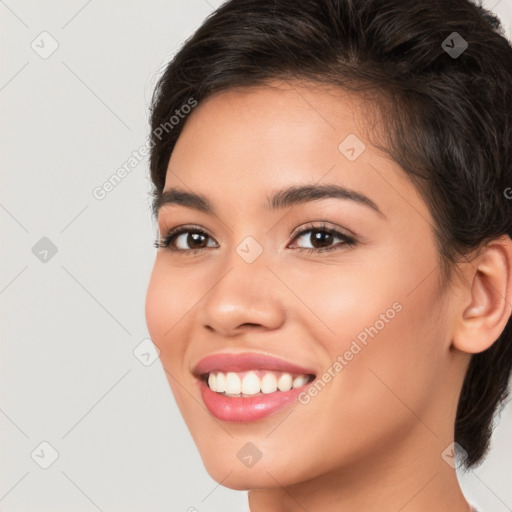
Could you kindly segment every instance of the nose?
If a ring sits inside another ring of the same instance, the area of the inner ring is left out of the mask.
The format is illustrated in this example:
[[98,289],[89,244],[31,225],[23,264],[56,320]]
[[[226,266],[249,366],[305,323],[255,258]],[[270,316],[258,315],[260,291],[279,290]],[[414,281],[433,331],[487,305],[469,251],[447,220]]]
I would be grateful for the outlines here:
[[224,337],[236,336],[245,330],[258,328],[266,330],[280,329],[285,320],[285,314],[283,286],[267,265],[268,261],[262,253],[255,261],[248,263],[233,250],[233,254],[225,264],[224,270],[199,305],[200,309],[199,318],[203,327]]

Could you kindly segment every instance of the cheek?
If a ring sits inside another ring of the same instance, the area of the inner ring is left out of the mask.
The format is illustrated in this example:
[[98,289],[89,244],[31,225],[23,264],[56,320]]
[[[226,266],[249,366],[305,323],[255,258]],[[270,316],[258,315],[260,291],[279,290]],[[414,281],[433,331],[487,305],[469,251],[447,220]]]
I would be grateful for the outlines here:
[[160,350],[160,361],[177,405],[184,417],[188,417],[186,398],[183,394],[182,385],[189,385],[182,374],[184,353],[186,348],[186,335],[181,331],[182,325],[179,321],[185,314],[185,309],[183,297],[184,283],[179,279],[183,279],[183,274],[179,275],[157,256],[150,278],[146,294],[145,307],[145,314],[146,322],[150,336],[153,342]]
[[184,337],[177,335],[181,326],[179,321],[186,313],[188,303],[193,303],[192,299],[188,301],[185,293],[187,288],[183,282],[183,277],[177,274],[176,270],[170,268],[157,256],[150,278],[146,294],[145,307],[145,319],[152,340],[160,349],[164,355],[170,348],[179,346],[178,340]]
[[159,346],[163,336],[166,319],[165,313],[167,309],[166,304],[168,297],[166,296],[164,282],[165,276],[160,272],[158,264],[155,263],[151,274],[146,293],[145,304],[145,316],[146,322],[151,338],[156,345]]
[[[335,381],[333,388],[340,415],[339,424],[346,425],[348,438],[371,437],[379,432],[390,434],[399,432],[417,421],[411,410],[420,416],[427,410],[436,396],[440,371],[442,370],[446,332],[441,313],[441,302],[437,292],[436,273],[427,279],[412,294],[413,284],[419,280],[405,278],[402,272],[403,280],[389,281],[384,278],[380,280],[379,287],[373,286],[375,295],[359,301],[346,302],[347,307],[338,321],[336,330],[343,333],[338,344],[330,347],[331,361],[341,354],[346,362]],[[358,418],[357,422],[342,423],[343,417]],[[368,429],[359,429],[358,425],[368,425]]]
[[[439,294],[437,280],[439,272],[430,272],[435,266],[435,253],[412,258],[410,251],[391,251],[382,254],[378,264],[364,265],[333,276],[329,286],[322,286],[325,293],[317,295],[316,309],[335,334],[320,337],[331,362],[331,370],[336,376],[327,386],[333,392],[323,392],[319,402],[335,400],[341,415],[366,421],[370,425],[378,425],[380,418],[390,417],[390,411],[404,420],[415,419],[402,401],[414,410],[424,410],[435,395],[438,377],[444,363],[446,340],[448,329],[443,314],[442,298]],[[343,357],[342,367],[333,363]],[[352,422],[339,423],[348,427]],[[358,435],[357,429],[351,434]]]

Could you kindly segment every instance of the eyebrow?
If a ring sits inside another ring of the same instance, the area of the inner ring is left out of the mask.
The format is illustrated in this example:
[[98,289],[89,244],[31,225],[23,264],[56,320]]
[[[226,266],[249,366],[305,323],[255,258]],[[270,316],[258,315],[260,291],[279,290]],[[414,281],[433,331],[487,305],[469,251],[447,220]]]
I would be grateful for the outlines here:
[[[335,198],[349,200],[370,208],[381,216],[385,218],[385,216],[379,208],[376,203],[366,196],[358,192],[338,185],[330,184],[324,185],[312,185],[294,186],[281,190],[275,191],[271,197],[267,197],[266,209],[272,211],[295,205],[317,200],[329,198]],[[208,214],[212,214],[216,215],[215,209],[207,197],[201,194],[192,193],[178,188],[173,188],[163,192],[160,196],[155,199],[153,211],[157,217],[161,208],[166,205],[177,205],[194,209]]]

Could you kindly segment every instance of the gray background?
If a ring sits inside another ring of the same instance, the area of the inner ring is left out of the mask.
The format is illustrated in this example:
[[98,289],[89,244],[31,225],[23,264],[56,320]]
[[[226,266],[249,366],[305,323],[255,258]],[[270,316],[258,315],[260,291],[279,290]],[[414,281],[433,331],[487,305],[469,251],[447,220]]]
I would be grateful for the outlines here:
[[[92,196],[93,188],[100,186],[146,142],[149,99],[157,77],[174,52],[220,1],[208,0],[88,0],[57,1],[0,0],[1,39],[0,90],[1,169],[0,216],[3,244],[0,283],[1,330],[0,359],[0,419],[1,441],[0,508],[1,512],[60,511],[158,512],[163,511],[246,511],[247,494],[223,488],[208,476],[176,406],[158,359],[152,364],[143,341],[148,335],[144,315],[145,294],[155,252],[152,246],[157,226],[151,221],[147,156],[101,201]],[[489,512],[512,511],[512,403],[508,404],[496,429],[491,453],[483,466],[461,478],[467,496]],[[501,16],[508,33],[512,35],[512,0],[492,1],[485,4]],[[46,470],[40,466],[52,462],[52,448],[40,444],[47,441],[59,456]],[[48,56],[53,44],[58,50]]]

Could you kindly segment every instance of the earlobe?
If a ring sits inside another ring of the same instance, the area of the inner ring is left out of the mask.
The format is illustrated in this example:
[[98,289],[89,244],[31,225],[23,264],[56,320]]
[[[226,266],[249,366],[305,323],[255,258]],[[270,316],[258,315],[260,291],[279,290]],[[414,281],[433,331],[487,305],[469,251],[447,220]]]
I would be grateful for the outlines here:
[[511,316],[512,308],[512,241],[507,234],[488,243],[476,258],[468,264],[466,276],[470,279],[467,293],[463,295],[458,322],[451,342],[456,349],[469,353],[479,353],[489,348],[500,336]]

